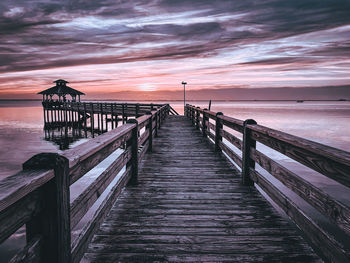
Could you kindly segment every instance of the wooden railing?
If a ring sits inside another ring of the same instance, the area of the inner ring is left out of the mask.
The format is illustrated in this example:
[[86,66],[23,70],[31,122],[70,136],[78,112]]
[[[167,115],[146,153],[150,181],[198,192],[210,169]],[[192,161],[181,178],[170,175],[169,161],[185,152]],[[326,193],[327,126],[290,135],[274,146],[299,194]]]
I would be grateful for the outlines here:
[[[348,262],[350,255],[349,243],[337,241],[334,237],[325,231],[310,217],[301,210],[294,201],[258,172],[255,168],[256,163],[315,208],[343,231],[348,238],[350,234],[350,208],[346,206],[303,178],[256,149],[256,142],[259,142],[324,175],[336,181],[345,186],[350,187],[350,153],[269,128],[257,124],[254,120],[250,119],[244,121],[226,116],[219,112],[215,112],[190,105],[185,105],[185,114],[192,122],[194,126],[202,131],[204,137],[209,137],[215,145],[216,151],[225,153],[242,171],[242,184],[247,185],[257,185],[276,203],[281,207],[284,211],[299,227],[319,250],[327,260],[337,262]],[[231,129],[242,134],[242,140],[234,135]],[[232,151],[233,146],[242,152],[237,155],[237,151]]]
[[[152,151],[152,142],[165,118],[169,113],[169,105],[164,105],[136,119],[131,119],[125,124],[59,155],[55,153],[42,153],[34,156],[23,164],[23,170],[16,174],[0,181],[0,244],[25,224],[27,245],[9,262],[59,262],[64,263],[79,262],[83,255],[88,244],[102,220],[111,207],[123,188],[128,182],[132,184],[137,183],[138,171],[138,165],[147,151]],[[122,153],[70,204],[70,186],[118,149],[123,149]],[[77,238],[71,242],[71,231],[79,222],[99,197],[114,179],[116,182],[98,207],[94,214],[84,226]]]

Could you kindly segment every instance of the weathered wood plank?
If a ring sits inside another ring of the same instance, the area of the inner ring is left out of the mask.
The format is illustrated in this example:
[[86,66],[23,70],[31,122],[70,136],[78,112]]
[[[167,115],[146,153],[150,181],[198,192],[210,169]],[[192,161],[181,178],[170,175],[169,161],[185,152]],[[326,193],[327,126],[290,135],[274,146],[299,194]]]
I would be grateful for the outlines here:
[[40,199],[41,197],[38,191],[34,191],[15,203],[3,210],[0,215],[0,244],[15,232],[23,225],[29,221],[32,217],[40,212],[41,206]]
[[103,160],[110,154],[118,148],[124,143],[131,138],[131,132],[135,125],[136,124],[125,124],[107,133],[103,134],[80,145],[70,150],[66,151],[63,155],[65,157],[69,160],[70,172],[70,178],[71,176],[70,184],[72,184]]
[[261,260],[265,259],[276,262],[292,260],[310,262],[317,262],[319,259],[291,225],[276,212],[272,208],[253,187],[242,187],[237,173],[220,154],[214,152],[214,147],[209,147],[201,132],[193,128],[190,121],[185,120],[183,116],[169,116],[169,120],[162,125],[157,137],[153,142],[152,152],[145,155],[140,166],[138,184],[126,187],[94,236],[83,260],[87,262],[98,262],[133,261],[137,262],[162,261],[166,260],[200,262],[208,255],[207,261],[212,262],[232,261],[232,259]]
[[224,138],[239,149],[240,150],[242,149],[243,141],[238,138],[225,130],[221,130],[220,133],[223,138]]
[[295,136],[259,125],[248,125],[248,128],[251,130],[252,138],[270,147],[320,173],[349,187],[350,187],[350,153],[311,141]]
[[9,262],[10,263],[33,263],[40,262],[41,244],[40,245],[41,240],[41,236],[37,236],[33,238],[32,238],[30,242],[13,257],[12,258]]
[[242,167],[242,160],[240,156],[239,156],[224,143],[222,142],[219,143],[221,149],[237,164],[241,169]]
[[107,168],[75,199],[71,205],[71,229],[73,229],[90,208],[104,191],[117,175],[126,164],[131,158],[131,150],[129,146],[115,161],[113,161]]
[[350,257],[350,253],[347,249],[343,244],[341,244],[321,228],[317,224],[317,223],[304,213],[294,202],[254,169],[250,169],[252,180],[262,188],[270,197],[274,201],[284,210],[287,215],[291,217],[302,230],[309,237],[316,247],[320,248],[320,252],[324,255],[324,257],[334,262],[345,262],[349,261]]
[[0,213],[6,209],[13,204],[28,194],[34,191],[38,188],[46,183],[54,177],[53,170],[42,169],[44,170],[24,170],[14,175],[8,177],[0,181]]
[[93,216],[90,220],[84,227],[78,237],[73,241],[72,246],[72,262],[79,262],[84,254],[86,249],[96,230],[99,228],[100,224],[106,215],[121,192],[124,187],[130,179],[131,175],[131,167],[126,169],[126,170],[120,178],[118,182],[114,185],[107,197],[104,200],[99,207],[95,212]]
[[298,176],[286,168],[271,159],[262,153],[252,148],[251,151],[251,157],[262,167],[288,187],[309,203],[323,214],[325,215],[350,235],[350,208],[336,200],[327,194],[304,179]]

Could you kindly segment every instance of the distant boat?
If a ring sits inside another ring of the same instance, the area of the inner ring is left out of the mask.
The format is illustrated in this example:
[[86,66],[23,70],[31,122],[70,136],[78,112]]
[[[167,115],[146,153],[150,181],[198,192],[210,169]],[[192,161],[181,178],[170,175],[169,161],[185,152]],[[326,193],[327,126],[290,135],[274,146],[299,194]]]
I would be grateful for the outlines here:
[[303,103],[305,101],[303,100],[298,100],[295,102],[299,103]]

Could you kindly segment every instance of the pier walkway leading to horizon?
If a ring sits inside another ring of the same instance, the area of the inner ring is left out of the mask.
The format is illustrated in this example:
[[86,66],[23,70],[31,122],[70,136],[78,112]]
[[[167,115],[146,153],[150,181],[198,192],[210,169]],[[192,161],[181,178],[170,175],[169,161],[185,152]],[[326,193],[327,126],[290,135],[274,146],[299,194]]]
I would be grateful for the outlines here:
[[268,262],[318,262],[318,258],[300,235],[299,231],[280,215],[274,209],[254,187],[241,185],[241,180],[238,173],[221,154],[217,154],[198,130],[194,129],[190,121],[184,116],[169,116],[154,142],[152,153],[146,154],[139,171],[139,177],[137,186],[127,186],[123,191],[92,240],[84,257],[83,262],[201,262],[253,262],[263,261]]
[[[149,110],[140,116],[134,111],[134,117],[104,133],[60,154],[54,153],[39,153],[24,163],[21,171],[0,181],[0,244],[25,229],[26,243],[13,257],[10,262],[38,262],[67,263],[90,262],[300,262],[320,262],[321,258],[327,262],[350,262],[350,207],[311,182],[307,176],[288,169],[271,156],[260,151],[259,143],[336,182],[344,189],[350,187],[350,153],[260,125],[251,119],[243,121],[215,112],[186,104],[184,116],[174,115],[169,104],[162,104],[153,109],[150,103]],[[318,213],[318,218],[310,217],[290,195],[290,191],[297,195]],[[61,115],[80,115],[80,108],[58,106]],[[261,173],[265,172],[284,186],[280,188]],[[288,216],[282,216],[265,197],[274,202]],[[105,125],[110,117],[105,116],[103,110],[99,114]],[[81,190],[72,198],[71,193],[76,186]],[[104,109],[105,103],[101,102],[97,107]],[[257,189],[264,191],[264,197]]]

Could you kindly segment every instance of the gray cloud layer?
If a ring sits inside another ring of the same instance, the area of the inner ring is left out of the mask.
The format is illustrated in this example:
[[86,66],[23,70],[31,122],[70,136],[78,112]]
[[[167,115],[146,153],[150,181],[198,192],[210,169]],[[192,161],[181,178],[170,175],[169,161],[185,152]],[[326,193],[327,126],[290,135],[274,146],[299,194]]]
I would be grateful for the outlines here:
[[[256,44],[269,40],[277,40],[309,33],[350,25],[350,0],[288,0],[194,1],[128,1],[96,0],[46,1],[21,1],[3,0],[0,4],[0,72],[10,72],[66,66],[127,62],[160,59],[170,59],[213,56],[226,49],[240,50],[247,45]],[[349,34],[347,42],[329,39],[327,44],[313,49],[292,59],[284,56],[271,59],[256,59],[256,61],[247,61],[246,64],[281,64],[294,62],[305,63],[312,63],[320,61],[325,57],[329,58],[343,56],[350,58],[350,36]],[[75,23],[78,18],[88,19],[94,17],[97,21],[91,20],[89,25]],[[93,24],[106,20],[106,26]],[[126,23],[108,23],[120,20]]]

